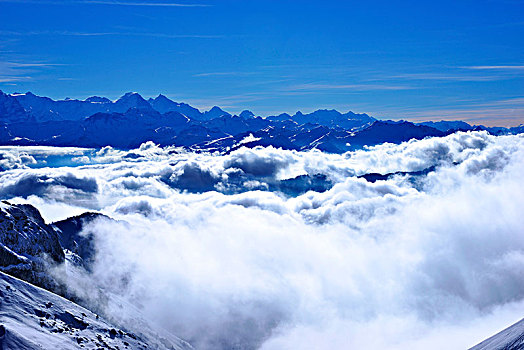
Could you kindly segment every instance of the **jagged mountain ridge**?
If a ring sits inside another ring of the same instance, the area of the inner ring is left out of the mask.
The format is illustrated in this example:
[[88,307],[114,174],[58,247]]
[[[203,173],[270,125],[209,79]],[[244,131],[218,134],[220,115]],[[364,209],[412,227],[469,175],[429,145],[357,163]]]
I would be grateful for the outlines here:
[[46,97],[38,96],[30,92],[24,93],[6,94],[0,91],[0,121],[9,123],[26,121],[24,118],[39,122],[73,120],[78,121],[98,113],[124,113],[133,108],[150,111],[156,111],[162,114],[169,112],[177,112],[191,119],[200,120],[207,120],[230,114],[215,106],[208,111],[202,112],[188,104],[175,102],[161,94],[157,97],[146,100],[139,94],[134,92],[128,92],[113,102],[105,97],[95,96],[88,97],[84,100],[70,99],[56,100]]
[[[137,93],[127,93],[114,102],[104,97],[92,96],[83,101],[70,99],[56,101],[46,97],[37,96],[29,92],[24,94],[6,94],[0,91],[0,145],[39,145],[93,147],[110,146],[127,149],[136,147],[146,141],[153,141],[158,144],[181,146],[194,150],[227,152],[238,147],[273,146],[288,149],[304,150],[316,148],[326,152],[339,153],[385,142],[399,143],[414,138],[419,139],[430,136],[443,136],[458,130],[486,130],[492,134],[519,133],[524,131],[524,126],[513,128],[488,128],[481,126],[472,126],[464,122],[449,121],[414,123],[404,122],[379,121],[369,115],[350,112],[344,113],[325,109],[306,114],[298,112],[293,115],[284,113],[276,116],[260,117],[247,110],[238,115],[233,115],[216,106],[204,112],[184,103],[175,102],[163,95],[146,100]],[[255,141],[244,142],[252,134]]]

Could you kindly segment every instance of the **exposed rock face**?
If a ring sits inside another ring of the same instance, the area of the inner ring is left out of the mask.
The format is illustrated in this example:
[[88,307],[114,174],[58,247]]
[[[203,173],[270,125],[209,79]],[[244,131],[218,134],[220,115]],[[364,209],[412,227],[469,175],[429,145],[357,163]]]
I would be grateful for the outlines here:
[[63,263],[66,258],[65,251],[70,251],[69,257],[73,259],[71,263],[89,269],[89,264],[94,258],[94,233],[86,229],[87,225],[96,219],[113,220],[102,214],[88,212],[50,224],[46,224],[36,207],[26,204],[15,205],[3,200],[0,204],[0,270],[42,287],[58,292],[56,283],[46,273],[47,268]]
[[72,217],[53,223],[52,225],[57,231],[62,248],[70,251],[81,259],[80,263],[86,268],[89,269],[89,264],[93,261],[95,249],[94,244],[94,233],[87,228],[87,225],[97,219],[106,220],[112,220],[112,219],[100,213],[87,212],[80,215]]
[[18,205],[4,201],[0,203],[0,270],[40,286],[50,289],[57,289],[57,284],[45,274],[46,267],[64,262],[65,255],[59,241],[58,235],[53,228],[45,222],[36,208],[30,205]]
[[60,244],[58,235],[50,225],[47,225],[36,208],[30,205],[24,204],[16,205],[2,200],[0,207],[0,243],[6,248],[30,259],[43,258],[50,257],[55,263],[60,263],[64,261],[64,254]]
[[78,301],[76,296],[71,294],[63,284],[49,271],[67,260],[69,264],[90,271],[90,266],[95,257],[94,233],[89,228],[88,224],[98,219],[103,220],[113,220],[103,214],[88,212],[53,223],[47,224],[37,209],[31,205],[25,204],[12,204],[6,201],[0,201],[0,271],[4,272],[75,301]]

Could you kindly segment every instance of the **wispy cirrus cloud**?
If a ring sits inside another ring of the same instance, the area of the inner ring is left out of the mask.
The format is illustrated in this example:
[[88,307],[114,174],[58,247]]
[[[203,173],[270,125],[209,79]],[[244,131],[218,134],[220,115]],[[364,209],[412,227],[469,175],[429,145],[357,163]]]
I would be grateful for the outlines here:
[[409,90],[414,88],[410,86],[400,85],[376,84],[367,84],[363,83],[347,84],[338,84],[316,83],[306,83],[304,84],[299,84],[290,86],[283,89],[286,91],[311,91],[334,90],[366,91],[387,90],[395,91],[402,90]]
[[160,7],[207,7],[212,6],[207,4],[185,3],[175,3],[153,2],[137,2],[115,1],[83,1],[82,3],[96,4],[101,5],[112,5],[133,6],[137,6]]
[[246,104],[251,102],[263,100],[268,98],[272,95],[267,92],[247,92],[245,93],[236,94],[232,95],[212,96],[205,98],[196,98],[188,97],[186,100],[192,105],[197,106],[201,110],[208,110],[214,106],[218,104],[221,108],[232,109],[228,112],[233,112],[248,108]]
[[370,76],[362,78],[365,81],[374,82],[383,83],[381,82],[412,81],[421,82],[425,81],[444,82],[490,82],[511,79],[520,76],[524,73],[524,66],[520,65],[497,65],[483,66],[480,65],[476,66],[439,66],[421,67],[414,71],[407,70],[392,74],[384,71],[371,72]]
[[29,3],[34,4],[65,5],[75,4],[90,5],[101,5],[124,6],[135,6],[158,7],[177,7],[181,8],[188,7],[208,7],[213,6],[208,4],[192,3],[164,2],[147,2],[121,1],[99,0],[88,1],[86,0],[59,1],[53,0],[54,1],[36,0],[0,0],[0,3],[16,3],[25,4]]
[[37,67],[44,67],[59,66],[63,66],[66,64],[52,63],[36,63],[32,62],[28,63],[12,62],[0,62],[0,67],[1,69],[1,65],[5,65],[7,67],[16,68]]
[[49,68],[57,66],[64,66],[64,64],[55,63],[35,62],[22,62],[4,61],[0,61],[0,83],[14,83],[18,82],[29,81],[33,79],[33,74],[38,71],[42,69]]
[[461,66],[460,68],[466,69],[477,70],[524,70],[524,65],[481,65],[479,66]]
[[216,72],[198,73],[193,75],[193,77],[211,77],[230,76],[246,76],[256,74],[253,72],[248,72],[232,71],[230,72]]
[[10,76],[0,75],[0,83],[12,83],[16,82],[27,81],[33,79],[29,76]]
[[505,99],[481,102],[472,102],[450,106],[429,106],[424,108],[416,107],[404,107],[391,110],[385,113],[390,118],[398,118],[407,119],[416,122],[432,120],[460,120],[465,121],[471,124],[481,124],[487,126],[516,126],[520,124],[524,124],[524,97],[514,97]]
[[483,82],[499,80],[505,77],[494,75],[478,75],[456,74],[452,74],[448,73],[444,74],[438,73],[405,73],[389,76],[388,78],[394,79],[411,80],[424,80],[447,81],[470,82]]
[[14,31],[0,31],[0,35],[7,36],[38,36],[42,35],[61,36],[96,37],[107,36],[131,36],[150,37],[180,39],[188,38],[189,39],[193,38],[202,39],[213,39],[222,38],[225,36],[219,35],[191,34],[175,34],[165,33],[143,32],[120,32],[114,31],[100,32],[78,31],[30,31],[26,32]]

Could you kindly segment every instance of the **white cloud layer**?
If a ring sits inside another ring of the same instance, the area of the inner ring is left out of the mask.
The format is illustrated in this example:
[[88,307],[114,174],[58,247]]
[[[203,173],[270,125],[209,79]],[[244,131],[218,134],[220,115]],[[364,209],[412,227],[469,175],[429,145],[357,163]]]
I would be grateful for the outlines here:
[[[273,148],[241,149],[228,155],[191,154],[174,148],[161,149],[150,143],[128,153],[112,149],[85,150],[76,155],[75,167],[39,168],[40,164],[13,160],[9,170],[0,173],[0,197],[35,203],[47,220],[55,220],[84,209],[96,209],[120,221],[95,221],[97,257],[91,273],[69,281],[78,292],[93,296],[104,290],[138,307],[146,318],[193,343],[199,349],[233,348],[292,349],[442,349],[465,349],[522,317],[524,311],[524,219],[520,209],[524,207],[524,136],[493,137],[479,131],[392,145],[386,144],[341,155],[288,151]],[[264,190],[296,176],[323,174],[332,186],[326,191],[293,195]],[[126,312],[108,301],[105,311],[117,319],[126,320]],[[397,174],[373,183],[357,176],[370,173]],[[33,157],[36,163],[46,161],[27,147],[23,157]],[[417,175],[398,172],[422,172]]]

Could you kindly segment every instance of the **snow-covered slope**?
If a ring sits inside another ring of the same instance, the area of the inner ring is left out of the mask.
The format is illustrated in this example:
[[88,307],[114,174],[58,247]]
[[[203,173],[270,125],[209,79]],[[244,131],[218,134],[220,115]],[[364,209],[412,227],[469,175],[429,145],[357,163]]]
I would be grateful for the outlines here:
[[29,120],[30,118],[29,114],[23,108],[18,101],[11,96],[4,93],[0,90],[0,124],[5,123],[9,123]]
[[524,349],[524,318],[518,322],[489,338],[477,345],[471,348],[470,350],[520,350]]
[[89,349],[191,349],[190,345],[175,337],[168,339],[164,337],[153,338],[121,329],[88,310],[68,300],[16,278],[0,272],[0,349],[16,349],[20,350],[49,349],[63,350],[80,348]]

